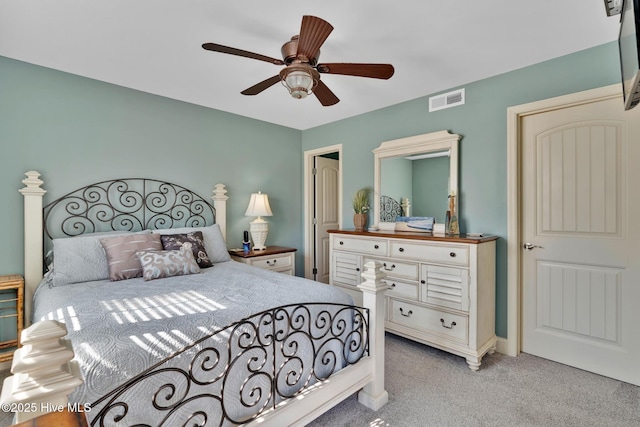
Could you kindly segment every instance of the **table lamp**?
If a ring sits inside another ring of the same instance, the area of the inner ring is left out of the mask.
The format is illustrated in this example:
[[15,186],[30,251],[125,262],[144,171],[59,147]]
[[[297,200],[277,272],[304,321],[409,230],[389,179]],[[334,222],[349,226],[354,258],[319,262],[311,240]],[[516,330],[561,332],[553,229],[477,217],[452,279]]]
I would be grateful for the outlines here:
[[268,222],[261,217],[264,216],[272,216],[272,212],[269,203],[267,194],[263,194],[259,191],[258,193],[252,193],[248,207],[245,213],[245,216],[258,216],[255,220],[250,223],[250,231],[253,244],[253,250],[262,250],[266,249],[265,243],[268,232]]

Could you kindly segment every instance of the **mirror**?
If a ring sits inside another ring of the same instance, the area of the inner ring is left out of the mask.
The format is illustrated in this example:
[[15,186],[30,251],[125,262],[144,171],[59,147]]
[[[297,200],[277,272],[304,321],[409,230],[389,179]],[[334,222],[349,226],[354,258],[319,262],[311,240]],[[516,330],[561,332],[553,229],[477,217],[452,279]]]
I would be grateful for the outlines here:
[[[435,217],[437,222],[443,223],[448,206],[448,195],[452,192],[458,195],[458,142],[461,136],[445,131],[431,133],[383,142],[378,148],[374,149],[374,225],[381,229],[394,229],[396,215]],[[456,215],[460,212],[456,197]]]

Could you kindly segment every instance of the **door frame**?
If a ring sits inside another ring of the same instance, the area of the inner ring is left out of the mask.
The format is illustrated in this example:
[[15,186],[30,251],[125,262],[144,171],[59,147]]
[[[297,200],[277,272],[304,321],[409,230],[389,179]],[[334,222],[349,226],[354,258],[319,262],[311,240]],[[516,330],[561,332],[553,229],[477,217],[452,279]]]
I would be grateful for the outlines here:
[[521,352],[522,338],[522,253],[521,249],[522,241],[522,184],[521,173],[522,141],[521,128],[523,118],[530,115],[608,99],[622,96],[622,84],[612,85],[533,102],[507,108],[507,270],[507,339],[498,339],[498,346],[497,351],[510,356],[516,356]]
[[313,176],[314,158],[320,155],[338,152],[338,212],[340,213],[338,218],[339,228],[342,228],[342,194],[343,182],[342,151],[342,144],[335,145],[304,151],[304,249],[304,278],[313,279],[313,264],[314,242],[312,238],[314,231],[314,225],[311,220],[313,211],[314,200],[313,196],[314,192],[314,183]]

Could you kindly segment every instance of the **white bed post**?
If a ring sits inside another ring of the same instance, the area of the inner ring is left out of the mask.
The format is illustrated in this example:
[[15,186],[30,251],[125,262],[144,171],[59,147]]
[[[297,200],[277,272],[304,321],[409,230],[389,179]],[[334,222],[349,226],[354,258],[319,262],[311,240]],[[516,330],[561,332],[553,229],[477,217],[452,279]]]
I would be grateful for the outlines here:
[[40,173],[36,171],[29,171],[24,174],[28,177],[21,182],[27,186],[19,190],[24,196],[24,268],[25,290],[25,327],[31,323],[31,315],[33,294],[35,289],[43,277],[43,197],[46,191],[40,187],[44,182],[39,179]]
[[369,341],[370,353],[373,363],[372,381],[363,387],[358,396],[359,402],[371,409],[378,411],[388,400],[388,394],[384,387],[385,339],[384,325],[385,313],[385,303],[384,292],[388,289],[388,285],[381,280],[386,276],[379,261],[369,261],[364,265],[365,271],[361,274],[365,281],[357,286],[363,291],[363,306],[369,310]]
[[78,363],[73,360],[74,354],[71,342],[63,338],[67,333],[66,326],[58,321],[44,320],[33,324],[28,328],[22,331],[20,341],[23,346],[15,351],[12,363],[11,371],[14,375],[8,377],[4,380],[0,397],[2,405],[16,406],[16,422],[21,423],[46,413],[68,409],[68,396],[83,382]]
[[223,237],[226,243],[226,202],[228,198],[226,195],[227,191],[224,184],[220,183],[216,184],[211,197],[214,202],[214,207],[216,211],[216,222],[219,226]]

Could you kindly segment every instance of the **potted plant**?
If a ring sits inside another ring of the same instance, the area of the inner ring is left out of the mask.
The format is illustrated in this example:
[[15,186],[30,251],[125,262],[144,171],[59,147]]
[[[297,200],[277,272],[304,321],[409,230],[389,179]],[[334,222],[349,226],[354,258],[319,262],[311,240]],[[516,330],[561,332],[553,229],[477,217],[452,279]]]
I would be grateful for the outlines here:
[[354,213],[354,225],[356,231],[364,231],[366,227],[367,223],[369,207],[369,196],[372,190],[368,187],[357,190],[353,197],[352,201]]

